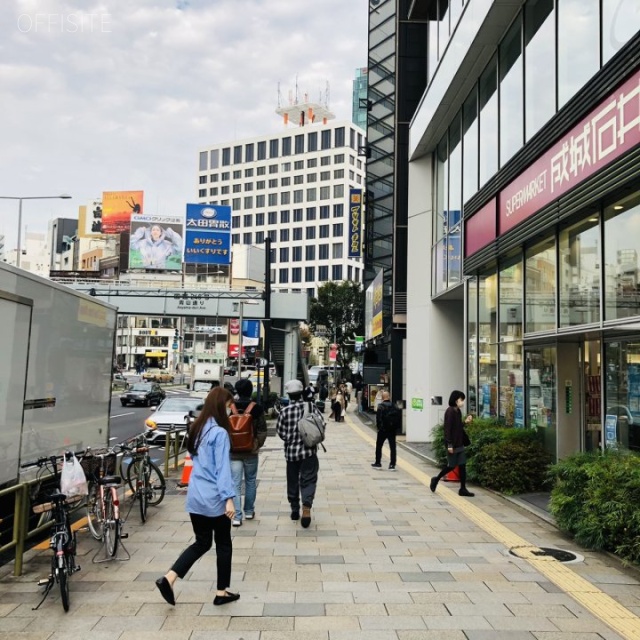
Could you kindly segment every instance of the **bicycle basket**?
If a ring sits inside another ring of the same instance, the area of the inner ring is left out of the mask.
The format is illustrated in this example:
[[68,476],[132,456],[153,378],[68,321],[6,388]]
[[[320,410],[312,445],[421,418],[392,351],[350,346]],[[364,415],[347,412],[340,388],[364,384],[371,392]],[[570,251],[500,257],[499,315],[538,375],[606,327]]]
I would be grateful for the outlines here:
[[[88,479],[99,477],[100,473],[101,464],[104,464],[104,475],[114,475],[116,471],[117,454],[106,449],[96,449],[92,450],[90,455],[86,455],[79,461]],[[106,457],[101,458],[102,454]]]

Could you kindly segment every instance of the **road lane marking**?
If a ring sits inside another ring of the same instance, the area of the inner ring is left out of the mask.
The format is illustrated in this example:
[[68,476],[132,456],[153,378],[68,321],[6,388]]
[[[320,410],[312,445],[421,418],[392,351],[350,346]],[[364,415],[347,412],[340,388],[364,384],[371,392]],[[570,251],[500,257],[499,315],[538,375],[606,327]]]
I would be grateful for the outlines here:
[[110,419],[122,417],[130,415],[135,415],[135,412],[127,412],[129,413],[118,414],[110,416]]
[[[640,640],[640,618],[597,587],[551,556],[537,556],[531,553],[524,558],[531,566],[588,610],[593,615],[625,638],[632,640]],[[524,547],[534,551],[539,549],[536,545],[529,542],[489,515],[470,501],[459,496],[455,491],[440,485],[438,491],[437,497],[446,501],[466,517],[508,549],[515,547]],[[427,488],[430,483],[430,476],[417,468],[409,462],[398,457],[396,465],[413,477]],[[355,424],[351,416],[347,414],[347,422],[354,432],[369,444],[375,447],[375,439],[359,426]],[[386,449],[383,454],[388,457]]]

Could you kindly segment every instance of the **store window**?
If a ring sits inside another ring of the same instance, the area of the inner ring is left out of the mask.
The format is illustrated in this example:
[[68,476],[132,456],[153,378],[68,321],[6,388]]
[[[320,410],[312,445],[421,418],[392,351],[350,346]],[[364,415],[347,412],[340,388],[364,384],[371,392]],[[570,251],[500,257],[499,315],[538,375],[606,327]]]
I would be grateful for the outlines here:
[[471,93],[465,102],[463,108],[463,150],[464,154],[463,167],[463,202],[467,201],[478,191],[478,127],[477,104],[477,85]]
[[640,271],[638,259],[640,251],[640,192],[636,192],[617,201],[604,208],[605,227],[604,232],[604,296],[605,320],[614,320],[640,315]]
[[639,17],[637,0],[603,0],[602,7],[603,24],[602,29],[602,42],[603,62],[605,63],[609,60],[637,33]]
[[521,20],[519,16],[508,31],[499,48],[500,100],[500,165],[504,166],[507,162],[523,145],[523,68]]
[[556,255],[555,240],[551,239],[527,250],[525,263],[526,305],[525,332],[530,333],[555,330],[556,326]]
[[459,112],[453,120],[450,126],[449,133],[449,197],[447,209],[448,213],[447,229],[452,229],[455,225],[460,223],[462,206],[462,151],[461,128],[461,112]]
[[496,173],[498,166],[498,148],[497,144],[498,134],[498,107],[497,84],[497,58],[494,57],[480,78],[479,85],[480,137],[480,177],[479,186],[481,187]]
[[599,8],[600,0],[562,0],[557,6],[558,16],[558,106],[562,107],[599,69],[600,65]]
[[489,275],[481,275],[479,279],[478,300],[478,416],[485,417],[497,416],[497,274],[493,273]]
[[449,167],[448,158],[447,138],[446,133],[438,145],[436,152],[436,179],[435,200],[434,223],[434,240],[440,240],[446,234],[446,228],[448,204],[448,171]]
[[554,0],[529,0],[525,5],[524,21],[525,37],[525,103],[526,107],[525,120],[526,138],[527,142],[555,113],[556,103],[556,37]]
[[467,335],[468,343],[467,352],[468,396],[467,403],[469,412],[478,415],[478,320],[478,282],[476,277],[469,278],[467,288],[468,302]]
[[599,214],[593,213],[579,223],[561,231],[559,238],[559,261],[560,289],[559,293],[560,311],[560,326],[565,327],[598,322],[600,318],[600,247]]

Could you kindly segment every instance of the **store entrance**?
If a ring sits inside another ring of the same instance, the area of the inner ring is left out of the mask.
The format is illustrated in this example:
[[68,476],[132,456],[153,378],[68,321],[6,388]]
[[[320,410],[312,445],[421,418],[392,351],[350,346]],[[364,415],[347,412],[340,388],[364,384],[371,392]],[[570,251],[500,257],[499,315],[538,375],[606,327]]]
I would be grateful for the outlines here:
[[528,428],[536,429],[546,450],[550,453],[555,461],[557,453],[557,346],[536,346],[526,347],[525,353],[526,361],[526,382],[525,395],[526,409],[525,414]]
[[602,389],[601,382],[601,340],[585,340],[582,346],[582,361],[584,374],[583,389],[584,406],[583,433],[583,450],[590,452],[598,450],[602,447],[602,400],[601,393]]

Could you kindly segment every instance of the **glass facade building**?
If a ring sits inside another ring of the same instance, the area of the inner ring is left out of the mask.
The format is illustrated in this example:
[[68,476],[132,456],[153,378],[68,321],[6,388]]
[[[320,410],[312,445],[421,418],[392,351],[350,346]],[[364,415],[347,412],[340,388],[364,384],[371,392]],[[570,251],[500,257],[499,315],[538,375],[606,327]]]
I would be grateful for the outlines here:
[[[410,143],[407,385],[417,397],[433,398],[426,427],[424,413],[407,411],[407,438],[428,441],[430,425],[436,424],[442,409],[436,400],[454,388],[467,389],[468,410],[518,427],[534,429],[556,459],[577,451],[619,445],[640,449],[640,301],[639,267],[640,235],[631,230],[640,223],[640,180],[636,171],[640,157],[640,37],[632,3],[610,3],[603,0],[530,0],[510,6],[486,0],[450,1],[415,1],[408,19],[429,22],[429,36],[424,44],[429,82],[411,122]],[[418,354],[418,344],[427,344],[427,357]],[[429,259],[418,253],[426,244],[431,250]]]
[[356,74],[353,83],[352,108],[352,122],[360,128],[366,131],[367,123],[367,102],[368,80],[368,71],[366,67],[356,69]]

